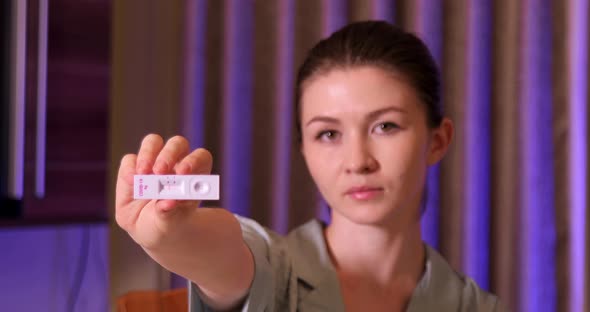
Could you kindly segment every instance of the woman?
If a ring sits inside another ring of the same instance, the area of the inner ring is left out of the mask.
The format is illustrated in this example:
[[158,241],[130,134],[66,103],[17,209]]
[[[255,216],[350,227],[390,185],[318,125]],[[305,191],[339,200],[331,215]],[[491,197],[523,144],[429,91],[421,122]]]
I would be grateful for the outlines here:
[[132,174],[207,174],[211,171],[212,157],[206,150],[198,149],[191,153],[185,138],[175,137],[164,143],[161,137],[149,134],[143,141],[138,155],[126,155],[122,160],[117,187],[117,221],[146,252],[161,265],[191,281],[191,311],[231,310],[262,311],[501,311],[497,298],[481,290],[472,280],[454,272],[438,253],[422,242],[419,223],[427,169],[444,157],[453,136],[453,123],[443,116],[439,102],[439,81],[437,68],[428,50],[418,38],[384,22],[363,22],[349,25],[319,43],[311,50],[298,75],[296,97],[300,148],[314,181],[332,210],[332,222],[327,226],[314,219],[283,238],[249,219],[233,215],[222,209],[197,208],[199,202],[166,200],[152,201],[132,199]]

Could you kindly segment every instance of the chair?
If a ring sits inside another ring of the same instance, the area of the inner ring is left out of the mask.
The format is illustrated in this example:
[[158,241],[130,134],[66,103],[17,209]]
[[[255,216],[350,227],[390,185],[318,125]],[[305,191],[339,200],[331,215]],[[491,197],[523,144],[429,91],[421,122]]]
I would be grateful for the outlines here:
[[188,312],[188,293],[186,288],[181,288],[177,289],[162,291],[153,290],[145,291],[132,291],[120,296],[117,300],[117,312]]

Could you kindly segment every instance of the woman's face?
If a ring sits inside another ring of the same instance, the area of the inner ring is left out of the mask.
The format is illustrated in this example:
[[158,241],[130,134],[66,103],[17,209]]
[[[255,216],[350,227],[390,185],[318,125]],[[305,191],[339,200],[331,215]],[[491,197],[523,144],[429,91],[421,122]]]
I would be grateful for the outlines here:
[[333,217],[344,217],[350,221],[362,224],[385,224],[400,218],[418,220],[419,208],[428,165],[435,163],[441,158],[448,143],[440,145],[440,138],[434,138],[436,130],[430,130],[427,126],[425,109],[416,92],[408,83],[381,69],[367,66],[348,69],[335,69],[311,78],[305,86],[301,100],[302,151],[311,175],[325,199],[333,210]]

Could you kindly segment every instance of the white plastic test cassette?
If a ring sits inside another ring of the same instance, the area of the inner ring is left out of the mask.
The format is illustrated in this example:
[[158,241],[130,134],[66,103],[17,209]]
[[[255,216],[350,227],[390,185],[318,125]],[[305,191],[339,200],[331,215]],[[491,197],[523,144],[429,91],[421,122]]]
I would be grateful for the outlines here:
[[134,199],[166,199],[189,200],[219,200],[219,175],[134,175]]

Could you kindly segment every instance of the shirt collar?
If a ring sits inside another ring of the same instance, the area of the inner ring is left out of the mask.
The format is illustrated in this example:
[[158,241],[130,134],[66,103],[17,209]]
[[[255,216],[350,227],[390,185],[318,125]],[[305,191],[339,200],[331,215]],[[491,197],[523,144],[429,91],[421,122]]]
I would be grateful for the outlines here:
[[425,244],[426,254],[425,270],[421,279],[413,292],[407,308],[407,312],[428,311],[434,309],[442,311],[451,311],[459,309],[459,298],[461,298],[460,290],[462,290],[462,282],[457,274],[437,251]]
[[292,267],[298,281],[306,284],[310,291],[300,303],[300,308],[307,306],[309,310],[324,310],[344,311],[344,305],[340,289],[339,281],[331,260],[325,240],[323,231],[324,225],[317,220],[311,220],[302,226],[296,229],[287,236],[287,243],[291,251]]

